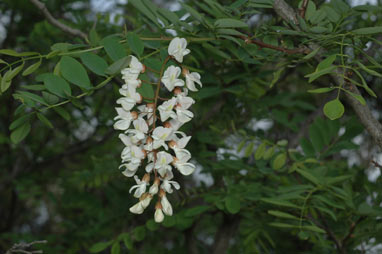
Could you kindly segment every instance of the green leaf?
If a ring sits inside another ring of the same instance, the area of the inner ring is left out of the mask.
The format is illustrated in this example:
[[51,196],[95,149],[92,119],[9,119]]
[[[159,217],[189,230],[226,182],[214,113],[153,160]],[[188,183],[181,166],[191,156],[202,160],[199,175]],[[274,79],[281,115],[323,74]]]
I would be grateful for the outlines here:
[[188,12],[197,20],[202,23],[203,22],[203,18],[199,13],[199,12],[195,10],[195,9],[190,6],[186,4],[182,3],[182,7]]
[[44,84],[47,90],[52,93],[60,97],[66,98],[69,96],[71,96],[71,90],[70,86],[64,79],[60,77],[49,73],[50,74],[45,75],[44,78]]
[[360,62],[358,61],[357,60],[358,67],[359,65],[361,69],[370,74],[378,77],[382,77],[382,74],[379,73],[375,71],[368,68]]
[[272,204],[278,206],[282,206],[294,208],[298,208],[300,207],[288,201],[274,198],[262,198],[261,200],[264,202]]
[[382,26],[376,26],[374,27],[367,27],[358,29],[351,31],[355,34],[362,35],[373,34],[382,33]]
[[31,126],[29,122],[27,122],[25,123],[14,130],[12,132],[10,136],[12,142],[16,144],[17,144],[25,138],[29,133],[31,129]]
[[143,54],[144,50],[144,45],[142,41],[139,37],[139,36],[132,32],[129,32],[127,35],[127,41],[130,48],[133,52],[139,56],[140,56]]
[[309,136],[313,146],[316,152],[319,152],[325,147],[324,138],[321,134],[321,130],[316,124],[312,124],[309,128]]
[[133,231],[133,235],[136,241],[141,241],[145,238],[146,234],[146,230],[144,226],[140,226],[136,227]]
[[255,153],[255,158],[256,160],[260,160],[263,156],[265,152],[266,148],[266,144],[264,141],[257,149]]
[[321,233],[325,234],[327,232],[322,229],[316,226],[312,225],[308,225],[306,226],[302,226],[303,229],[309,230],[314,232]]
[[270,226],[281,228],[294,228],[298,227],[298,226],[290,224],[275,222],[269,223]]
[[215,21],[214,26],[220,28],[247,28],[248,26],[249,25],[240,20],[233,19],[227,18],[223,18],[225,19],[219,19]]
[[83,64],[90,70],[96,74],[103,76],[105,75],[105,71],[108,67],[108,65],[106,61],[101,57],[95,54],[91,53],[85,53],[80,56],[80,57]]
[[246,148],[244,153],[244,157],[248,157],[252,154],[253,150],[254,144],[252,141]]
[[89,78],[85,69],[80,62],[73,58],[68,56],[63,56],[61,59],[60,63],[60,67],[62,75],[65,79],[74,84],[80,87],[85,89],[89,89],[92,88]]
[[69,121],[71,117],[69,113],[63,108],[61,107],[54,107],[53,109],[62,117],[66,120]]
[[320,88],[316,89],[308,90],[309,93],[324,93],[329,92],[337,88],[332,87],[328,87],[326,88]]
[[124,68],[128,67],[130,63],[131,59],[131,56],[127,56],[118,60],[108,67],[105,71],[106,75],[107,74],[113,75],[119,72]]
[[160,224],[155,222],[153,219],[151,219],[147,221],[146,224],[147,229],[151,231],[155,231],[160,228]]
[[287,157],[285,153],[280,153],[282,154],[278,154],[274,160],[273,159],[272,167],[274,170],[278,170],[282,168],[285,164],[286,160]]
[[217,32],[219,34],[233,35],[236,36],[246,36],[245,34],[240,32],[233,29],[218,29]]
[[[129,234],[124,234],[123,239],[124,244],[127,249],[129,250],[133,249],[133,242]],[[153,222],[156,224],[158,223]]]
[[275,151],[275,147],[273,146],[269,148],[264,152],[263,158],[264,160],[268,160],[273,156]]
[[323,109],[324,113],[330,120],[334,120],[340,118],[344,113],[344,107],[340,100],[336,99],[333,100],[326,103]]
[[4,75],[5,76],[1,78],[1,81],[0,90],[2,94],[4,92],[10,87],[12,80],[7,80],[7,76],[10,74],[10,70]]
[[27,52],[19,53],[13,50],[9,49],[2,49],[0,50],[0,54],[2,54],[7,55],[20,57],[23,56],[28,56],[37,55],[40,53],[36,52]]
[[27,98],[40,103],[46,106],[50,106],[49,105],[41,96],[25,91],[18,91],[17,93],[23,97],[23,98]]
[[102,45],[104,45],[105,50],[108,56],[114,61],[116,61],[126,56],[126,54],[125,50],[121,44],[119,43],[119,39],[115,37],[105,37],[101,42]]
[[100,41],[99,35],[98,34],[94,28],[92,28],[89,33],[89,40],[91,45],[94,46],[98,46]]
[[240,200],[238,197],[233,196],[229,196],[225,198],[225,206],[229,213],[235,214],[239,212],[241,207]]
[[340,14],[339,14],[332,8],[328,6],[324,6],[323,5],[322,10],[325,11],[326,15],[331,22],[335,22],[339,21],[341,17]]
[[22,76],[26,76],[29,75],[38,69],[41,64],[42,61],[40,57],[40,60],[37,62],[31,65],[26,69],[23,71]]
[[280,211],[272,210],[268,210],[268,214],[278,217],[282,218],[291,219],[296,219],[298,220],[299,218],[295,216],[288,213],[287,213]]
[[52,124],[45,116],[40,113],[37,112],[37,116],[41,122],[45,124],[46,126],[50,128],[54,128]]
[[9,129],[10,130],[16,129],[16,128],[20,126],[26,122],[30,120],[30,114],[26,114],[28,115],[24,115],[15,120],[10,124]]
[[332,54],[334,55],[331,55],[326,58],[317,65],[315,73],[316,72],[318,72],[318,71],[326,69],[331,66],[334,62],[336,58],[336,54]]
[[315,49],[307,55],[302,58],[306,60],[313,58],[317,53],[318,53],[321,48],[322,47],[318,47]]
[[313,82],[313,81],[322,76],[330,73],[337,68],[335,67],[337,66],[329,66],[328,68],[313,72],[313,73],[306,75],[305,76],[305,77],[309,77],[309,83]]
[[366,105],[366,101],[365,100],[362,96],[363,95],[353,93],[348,90],[344,89],[346,93],[350,94],[350,95],[360,102],[361,104],[365,106]]
[[193,217],[203,213],[210,209],[210,206],[202,205],[198,206],[197,206],[187,209],[185,213],[185,216],[189,217]]
[[152,85],[143,83],[140,87],[135,90],[143,96],[143,97],[148,98],[154,98],[154,90]]
[[306,171],[299,168],[296,168],[295,171],[296,171],[302,176],[308,180],[314,183],[314,184],[319,185],[321,184],[321,181],[316,177],[310,173]]
[[117,240],[112,246],[111,250],[111,254],[120,254],[120,244]]
[[142,13],[149,18],[152,22],[158,26],[160,26],[157,20],[156,14],[149,10],[151,9],[146,7],[142,1],[143,0],[131,0],[128,2],[135,6],[134,7],[138,9],[140,13]]
[[59,97],[48,92],[43,91],[42,94],[43,97],[46,102],[51,105],[55,104],[59,102]]
[[95,244],[91,247],[89,251],[92,253],[96,253],[100,252],[104,250],[113,243],[111,242],[113,241],[108,241],[110,242],[99,242]]

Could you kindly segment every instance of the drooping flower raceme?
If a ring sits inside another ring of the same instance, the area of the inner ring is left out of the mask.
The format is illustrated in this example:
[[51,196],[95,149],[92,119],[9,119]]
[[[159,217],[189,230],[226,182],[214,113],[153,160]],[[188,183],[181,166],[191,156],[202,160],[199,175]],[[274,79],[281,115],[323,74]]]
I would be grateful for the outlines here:
[[[191,137],[178,130],[195,116],[189,109],[196,102],[188,94],[188,90],[197,91],[196,84],[201,87],[200,75],[195,72],[191,72],[182,65],[183,59],[190,51],[187,47],[187,41],[183,38],[176,37],[170,43],[168,49],[168,57],[163,61],[161,71],[156,79],[158,83],[153,83],[148,80],[140,80],[140,74],[146,72],[146,68],[135,56],[130,56],[130,62],[127,68],[121,70],[122,78],[125,82],[119,90],[121,97],[115,102],[120,106],[116,107],[117,114],[115,118],[114,129],[124,132],[118,135],[125,147],[121,154],[121,163],[120,168],[126,177],[134,177],[136,184],[131,187],[129,191],[134,197],[140,199],[137,203],[131,206],[130,211],[136,214],[141,214],[149,206],[152,199],[157,196],[155,207],[154,220],[159,223],[163,221],[165,217],[173,215],[173,208],[167,196],[175,190],[180,190],[180,185],[174,179],[173,169],[184,175],[190,175],[195,171],[195,165],[191,162],[191,153],[185,148]],[[155,98],[145,98],[138,91],[138,87],[155,85]],[[170,98],[166,98],[159,93],[170,94]],[[169,63],[168,68],[164,68]]]

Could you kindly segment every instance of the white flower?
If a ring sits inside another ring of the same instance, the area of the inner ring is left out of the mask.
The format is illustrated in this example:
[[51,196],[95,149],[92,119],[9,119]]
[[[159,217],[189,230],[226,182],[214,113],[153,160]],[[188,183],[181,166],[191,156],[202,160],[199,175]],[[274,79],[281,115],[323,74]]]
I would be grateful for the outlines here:
[[172,177],[173,179],[173,175],[172,171],[168,171],[166,175],[163,180],[163,182],[160,187],[168,193],[173,193],[172,186],[177,190],[181,189],[180,188],[180,185],[175,181],[171,181]]
[[175,155],[176,153],[176,158],[173,163],[174,166],[184,175],[188,175],[192,174],[195,170],[195,165],[187,162],[190,160],[191,156],[190,152],[185,149],[174,147]]
[[162,211],[162,209],[158,209],[160,208],[156,209],[154,216],[154,219],[156,223],[161,223],[164,219],[164,215]]
[[133,143],[131,140],[131,137],[130,137],[126,135],[121,133],[122,134],[118,134],[120,135],[118,136],[126,147],[128,147],[134,144]]
[[[141,197],[142,200],[140,201],[142,205],[142,206],[144,209],[147,208],[150,203],[151,199],[152,199],[152,195],[150,194],[146,194],[148,193],[144,194]],[[142,198],[143,197],[145,198]]]
[[195,170],[195,165],[191,163],[184,163],[177,161],[175,161],[174,166],[178,169],[180,173],[187,176],[188,175],[192,174]]
[[174,118],[178,117],[177,116],[173,109],[177,101],[178,100],[174,97],[167,101],[166,101],[159,106],[158,109],[160,113],[160,117],[162,122],[166,121],[169,117]]
[[133,114],[131,112],[127,111],[122,108],[118,107],[119,108],[115,108],[118,114],[119,115],[115,117],[114,120],[119,120],[114,123],[114,129],[121,130],[126,130],[130,127],[131,121],[135,118]]
[[186,162],[191,159],[191,154],[188,150],[180,148],[175,147],[174,150],[175,154],[177,159],[182,162]]
[[148,126],[146,122],[143,118],[139,118],[133,121],[133,125],[135,129],[132,129],[126,130],[126,133],[130,133],[134,135],[132,136],[131,137],[131,141],[134,143],[136,143],[145,138],[147,136],[145,135],[148,131]]
[[172,207],[166,196],[162,196],[161,199],[161,204],[163,208],[162,209],[165,214],[169,216],[172,216],[173,212]]
[[177,118],[181,123],[185,123],[191,120],[194,116],[194,114],[190,111],[181,107],[176,107],[176,110]]
[[181,69],[178,67],[173,66],[169,66],[164,73],[162,78],[161,80],[165,86],[170,92],[177,86],[184,86],[184,81],[178,78],[181,72]]
[[136,104],[142,102],[142,96],[138,93],[137,93],[135,88],[131,86],[126,86],[124,85],[119,91],[124,97],[122,97],[117,100],[117,104],[121,104],[124,110],[125,109],[127,111],[131,110]]
[[163,178],[167,171],[171,171],[171,167],[169,164],[173,161],[173,157],[169,153],[162,151],[157,153],[157,158],[154,165],[155,169],[157,169],[158,172]]
[[191,107],[191,105],[195,103],[195,101],[190,97],[183,96],[180,94],[178,94],[176,98],[177,100],[177,102],[182,109],[187,109]]
[[193,73],[186,73],[185,78],[186,76],[186,85],[189,90],[194,91],[198,91],[198,89],[196,89],[195,84],[196,83],[200,85],[201,88],[202,86],[202,84],[200,80],[201,77],[199,73],[195,72],[191,72]]
[[[191,138],[191,136],[187,136],[184,132],[178,131],[174,131],[173,135],[172,135],[171,139],[175,141],[175,144],[174,142],[172,147],[170,144],[170,148],[185,148]],[[181,136],[181,138],[177,138],[179,137],[175,134],[180,134]]]
[[124,167],[125,167],[125,169],[123,172],[122,170],[122,174],[126,176],[126,177],[130,177],[135,175],[136,171],[137,171],[139,166],[140,166],[140,161],[139,163],[135,163],[129,162],[131,163],[127,163],[121,164],[119,168]]
[[144,66],[142,64],[135,56],[131,55],[130,54],[131,60],[129,66],[132,70],[139,73],[143,71],[144,70]]
[[190,53],[190,49],[186,49],[187,45],[187,43],[186,39],[182,38],[174,37],[176,38],[172,39],[169,45],[168,50],[168,54],[174,57],[175,57],[176,60],[181,63],[183,62],[183,56],[184,56]]
[[152,139],[153,137],[153,148],[156,149],[162,146],[167,150],[168,148],[167,143],[166,145],[165,141],[168,141],[170,136],[172,132],[172,129],[168,128],[165,128],[161,126],[155,128],[153,132]]
[[142,194],[146,192],[146,187],[148,184],[148,182],[142,180],[142,182],[135,174],[134,178],[137,184],[137,185],[132,186],[129,191],[130,194],[135,188],[134,197],[139,198],[143,195]]
[[153,107],[150,107],[146,105],[142,105],[137,107],[139,111],[140,111],[139,116],[143,118],[146,117],[147,121],[148,119],[148,124],[151,125],[153,124],[153,119],[154,121],[153,114]]
[[171,119],[169,122],[171,126],[171,129],[175,131],[179,129],[184,123],[179,121],[178,119]]
[[141,201],[140,201],[129,209],[131,213],[138,214],[142,214],[144,210],[144,207],[142,205]]
[[138,79],[140,72],[138,72],[131,68],[126,68],[121,70],[122,78],[125,82],[125,83],[129,83],[129,81],[134,81],[138,80]]

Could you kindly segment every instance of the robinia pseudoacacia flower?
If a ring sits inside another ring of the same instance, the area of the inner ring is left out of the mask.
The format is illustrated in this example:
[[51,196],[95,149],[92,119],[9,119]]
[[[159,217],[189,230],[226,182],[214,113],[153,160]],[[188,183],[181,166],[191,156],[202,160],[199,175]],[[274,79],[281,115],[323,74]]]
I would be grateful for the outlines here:
[[[164,215],[170,216],[174,213],[172,207],[166,195],[172,193],[174,189],[179,190],[180,186],[176,181],[172,180],[174,176],[173,170],[177,170],[184,175],[191,175],[195,169],[195,165],[189,162],[192,154],[185,148],[191,137],[178,130],[181,126],[191,120],[194,115],[189,109],[196,102],[188,94],[188,90],[197,91],[195,84],[202,86],[199,73],[191,72],[182,65],[183,57],[190,53],[185,39],[177,37],[171,40],[168,49],[168,56],[164,61],[156,83],[152,83],[146,80],[139,80],[140,74],[145,72],[146,68],[135,56],[131,56],[129,67],[121,70],[122,78],[125,83],[119,90],[122,97],[115,101],[121,106],[116,108],[118,114],[115,118],[114,129],[125,132],[118,135],[125,146],[121,154],[122,163],[120,167],[124,176],[134,177],[136,184],[130,188],[129,193],[134,192],[133,196],[140,200],[130,208],[131,213],[141,214],[149,205],[154,196],[158,197],[155,206],[154,220],[159,223],[164,220]],[[143,85],[156,85],[155,98],[143,98],[136,89]],[[160,96],[160,92],[173,94],[171,98],[166,99]],[[168,63],[174,63],[178,66],[170,64],[165,71],[164,69]],[[181,79],[182,74],[185,80]],[[146,103],[147,99],[151,103]]]

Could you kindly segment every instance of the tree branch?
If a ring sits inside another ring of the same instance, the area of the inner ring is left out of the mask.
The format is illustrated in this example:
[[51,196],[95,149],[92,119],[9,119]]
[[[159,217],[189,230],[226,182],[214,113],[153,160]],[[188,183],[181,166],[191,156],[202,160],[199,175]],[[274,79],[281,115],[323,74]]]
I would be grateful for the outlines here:
[[[347,102],[351,105],[356,114],[368,132],[373,138],[378,146],[382,148],[382,125],[375,119],[370,110],[368,106],[363,105],[351,95],[345,92],[345,97]],[[274,8],[277,14],[283,18],[286,21],[290,22],[297,21],[296,16],[296,12],[283,0],[275,0],[274,4]],[[334,79],[338,86],[340,86],[344,83],[344,79],[338,74],[342,73],[340,68],[337,68],[335,73],[330,76]],[[360,94],[356,86],[350,83],[349,84],[352,92],[359,95]],[[321,60],[321,51],[315,57],[316,59]],[[315,44],[309,44],[310,48],[316,48],[319,46]],[[299,27],[296,26],[296,30],[300,31]],[[293,22],[297,25],[299,23]]]
[[300,9],[299,8],[300,14],[300,15],[303,19],[305,18],[305,14],[309,1],[310,0],[304,0]]
[[53,17],[52,15],[46,7],[44,3],[43,3],[38,0],[28,0],[32,3],[41,11],[48,21],[50,23],[60,29],[64,32],[72,36],[79,37],[86,41],[87,39],[87,35],[78,29],[72,28],[62,23]]
[[300,48],[290,49],[282,47],[280,47],[265,43],[261,41],[256,39],[252,39],[243,37],[240,37],[246,41],[244,42],[248,44],[250,43],[255,44],[261,47],[262,48],[267,48],[283,52],[289,54],[305,53],[309,53],[311,51],[304,48]]
[[47,240],[38,240],[40,241],[35,241],[28,243],[18,243],[13,245],[5,254],[20,253],[29,254],[33,254],[44,253],[40,250],[30,250],[32,251],[25,250],[30,248],[35,244],[46,244],[47,242]]

